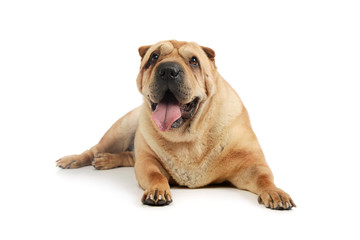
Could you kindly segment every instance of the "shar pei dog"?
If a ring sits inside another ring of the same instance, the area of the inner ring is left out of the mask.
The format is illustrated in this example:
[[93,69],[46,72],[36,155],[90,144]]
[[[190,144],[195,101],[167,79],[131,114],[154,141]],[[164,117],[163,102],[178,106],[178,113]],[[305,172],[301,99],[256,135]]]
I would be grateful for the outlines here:
[[247,190],[258,195],[258,202],[271,209],[286,210],[296,206],[290,196],[274,184],[273,175],[266,161],[262,150],[250,124],[248,113],[239,96],[218,72],[215,63],[215,52],[210,48],[201,46],[193,42],[183,42],[173,40],[140,47],[138,51],[141,57],[140,70],[136,81],[138,89],[144,100],[142,105],[123,116],[107,131],[98,144],[78,155],[65,156],[57,161],[57,166],[66,169],[92,165],[97,169],[108,169],[124,166],[134,166],[137,181],[144,191],[142,202],[147,205],[158,206],[167,205],[173,201],[169,185],[175,185],[196,188],[212,184],[227,182],[239,189]]

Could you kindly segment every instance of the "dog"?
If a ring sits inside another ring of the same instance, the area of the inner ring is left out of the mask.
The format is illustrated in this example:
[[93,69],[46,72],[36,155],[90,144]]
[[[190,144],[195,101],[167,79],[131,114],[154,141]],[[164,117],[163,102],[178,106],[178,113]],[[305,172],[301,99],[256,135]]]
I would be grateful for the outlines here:
[[97,169],[108,169],[124,166],[134,166],[137,180],[144,191],[142,198],[143,204],[154,206],[169,205],[173,201],[169,185],[176,185],[195,188],[227,182],[239,189],[250,191],[258,195],[258,202],[271,209],[288,210],[297,206],[287,193],[275,186],[272,173],[265,159],[263,152],[251,127],[247,111],[238,95],[218,72],[215,63],[215,52],[210,48],[201,46],[193,42],[171,40],[159,42],[153,45],[142,46],[138,49],[141,60],[140,70],[136,80],[138,89],[143,96],[144,101],[142,105],[128,113],[116,122],[106,133],[97,145],[79,155],[65,156],[57,161],[57,166],[66,169],[92,165]]

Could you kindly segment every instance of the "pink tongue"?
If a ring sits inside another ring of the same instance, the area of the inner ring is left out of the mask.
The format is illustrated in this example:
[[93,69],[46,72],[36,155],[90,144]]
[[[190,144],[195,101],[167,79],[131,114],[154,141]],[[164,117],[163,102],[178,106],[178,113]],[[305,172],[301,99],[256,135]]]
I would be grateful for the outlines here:
[[160,102],[157,106],[155,110],[152,115],[153,120],[160,130],[161,131],[168,131],[173,123],[174,122],[179,118],[181,117],[181,113],[179,104],[175,102],[170,101],[168,102]]

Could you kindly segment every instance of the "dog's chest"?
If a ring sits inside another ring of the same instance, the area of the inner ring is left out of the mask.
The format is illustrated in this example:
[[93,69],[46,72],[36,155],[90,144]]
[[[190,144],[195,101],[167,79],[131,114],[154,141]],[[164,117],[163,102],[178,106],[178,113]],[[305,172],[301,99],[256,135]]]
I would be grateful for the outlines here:
[[159,154],[161,160],[164,166],[172,177],[179,185],[186,186],[192,188],[198,187],[206,185],[210,183],[214,180],[214,177],[211,173],[217,158],[218,153],[222,151],[220,146],[203,153],[198,156],[194,155],[194,152],[189,149],[181,149],[170,154],[168,152],[162,151]]

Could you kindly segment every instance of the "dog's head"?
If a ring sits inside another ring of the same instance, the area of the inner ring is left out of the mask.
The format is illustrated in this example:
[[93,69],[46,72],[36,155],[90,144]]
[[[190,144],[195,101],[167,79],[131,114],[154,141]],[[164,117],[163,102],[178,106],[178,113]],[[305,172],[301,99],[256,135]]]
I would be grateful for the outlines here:
[[159,130],[164,132],[174,128],[179,128],[183,126],[185,122],[189,122],[197,114],[200,104],[204,103],[208,98],[212,96],[215,90],[214,76],[216,68],[214,60],[215,52],[209,48],[200,46],[192,42],[180,42],[172,40],[170,41],[163,41],[153,45],[139,47],[139,53],[142,59],[139,74],[137,80],[137,85],[139,90],[143,95],[152,113],[152,118]]

